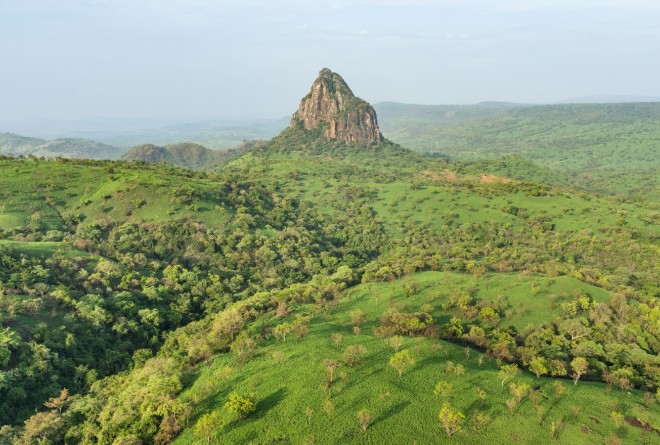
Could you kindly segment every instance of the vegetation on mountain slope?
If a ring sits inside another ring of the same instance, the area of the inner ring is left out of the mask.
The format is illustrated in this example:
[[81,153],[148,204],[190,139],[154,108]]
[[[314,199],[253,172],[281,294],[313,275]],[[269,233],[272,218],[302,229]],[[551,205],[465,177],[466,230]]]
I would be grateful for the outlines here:
[[346,143],[327,135],[324,122],[311,129],[295,123],[270,142],[253,144],[214,171],[192,171],[161,163],[0,158],[0,421],[0,444],[312,443],[542,443],[650,443],[660,433],[658,412],[660,377],[660,327],[657,203],[624,196],[596,196],[527,180],[525,174],[502,176],[496,170],[525,168],[552,184],[567,178],[516,156],[477,164],[417,154],[384,139],[372,144]]
[[[539,105],[529,106],[492,103],[464,106],[422,106],[385,103],[375,106],[380,116],[381,128],[386,137],[407,147],[425,152],[438,153],[459,160],[493,159],[504,156],[517,155],[532,161],[538,166],[558,175],[551,184],[573,187],[597,193],[638,193],[643,197],[657,200],[659,175],[657,157],[660,134],[660,103]],[[544,180],[533,172],[517,171],[516,178],[537,181]],[[492,170],[496,174],[503,174],[501,170]]]

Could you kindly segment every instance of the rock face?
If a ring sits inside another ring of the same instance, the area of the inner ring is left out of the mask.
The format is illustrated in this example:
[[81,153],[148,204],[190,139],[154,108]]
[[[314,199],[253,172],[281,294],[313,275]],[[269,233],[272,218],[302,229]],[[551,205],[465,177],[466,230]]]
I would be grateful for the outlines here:
[[320,129],[326,139],[352,143],[372,144],[381,142],[383,139],[378,126],[376,113],[373,107],[365,101],[356,97],[341,76],[324,67],[312,86],[309,94],[303,98],[296,113],[292,117],[290,126],[294,128],[301,125],[308,130]]

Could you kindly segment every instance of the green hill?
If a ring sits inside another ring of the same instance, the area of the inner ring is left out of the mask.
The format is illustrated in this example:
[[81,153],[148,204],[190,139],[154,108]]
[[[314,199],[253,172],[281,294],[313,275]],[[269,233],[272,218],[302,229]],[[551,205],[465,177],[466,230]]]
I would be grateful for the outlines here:
[[[516,156],[472,163],[418,154],[379,137],[362,142],[350,132],[330,131],[347,114],[358,133],[375,135],[378,124],[368,108],[341,110],[341,100],[320,93],[338,109],[308,116],[309,128],[295,122],[270,142],[252,144],[214,170],[188,170],[167,164],[120,161],[18,159],[0,158],[0,422],[0,443],[112,444],[199,443],[314,443],[496,443],[652,443],[660,428],[658,405],[660,334],[657,203],[590,194],[495,174],[487,169],[532,169],[528,159]],[[533,172],[553,183],[553,171],[539,167]],[[318,91],[332,74],[323,70]]]
[[[552,184],[569,186],[600,193],[650,193],[657,198],[658,189],[658,163],[657,156],[660,133],[660,103],[524,105],[489,103],[467,106],[423,106],[385,103],[375,106],[381,117],[381,125],[384,135],[401,145],[425,152],[442,154],[452,159],[463,160],[493,159],[504,156],[519,155],[534,162],[538,167],[555,173],[558,179]],[[539,180],[533,173],[524,179]]]
[[[237,155],[237,151],[233,150],[217,151],[208,149],[200,145],[192,143],[183,143],[177,144],[167,145],[163,147],[150,144],[139,145],[133,148],[123,155],[122,159],[129,161],[141,161],[153,163],[166,163],[186,168],[197,169],[211,168],[220,164],[228,160]],[[244,149],[240,147],[238,153]]]

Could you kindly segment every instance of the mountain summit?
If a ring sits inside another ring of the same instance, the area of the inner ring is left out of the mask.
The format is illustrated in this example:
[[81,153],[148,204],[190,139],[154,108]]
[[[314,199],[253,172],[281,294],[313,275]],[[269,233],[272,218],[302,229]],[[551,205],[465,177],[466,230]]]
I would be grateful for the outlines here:
[[320,130],[325,138],[329,140],[335,140],[347,143],[358,143],[369,144],[382,142],[383,138],[378,127],[376,112],[373,107],[365,101],[355,96],[342,77],[325,67],[312,85],[310,93],[302,99],[297,111],[292,117],[290,127],[295,128],[301,126],[308,130]]

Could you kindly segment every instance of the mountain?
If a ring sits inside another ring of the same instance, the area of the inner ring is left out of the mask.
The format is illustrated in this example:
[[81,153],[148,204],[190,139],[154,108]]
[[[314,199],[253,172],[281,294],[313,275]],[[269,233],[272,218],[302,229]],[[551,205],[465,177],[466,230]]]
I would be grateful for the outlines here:
[[12,133],[0,133],[0,154],[21,154],[25,151],[31,150],[35,147],[45,144],[47,141],[43,139],[22,136]]
[[347,143],[376,144],[382,142],[383,138],[378,126],[376,113],[373,107],[365,101],[355,96],[342,77],[328,69],[324,67],[320,72],[318,77],[314,82],[308,95],[303,98],[296,112],[291,119],[290,128],[296,128],[300,126],[307,130],[320,130],[325,139],[339,141]]
[[30,155],[46,157],[82,158],[93,159],[104,159],[111,160],[119,158],[123,150],[115,147],[98,142],[86,139],[74,138],[66,138],[56,139],[48,141],[43,139],[26,137],[10,133],[0,133],[0,154],[16,156],[23,155]]
[[194,169],[213,167],[226,159],[229,153],[226,151],[222,152],[208,149],[198,144],[192,143],[182,143],[163,146],[151,144],[145,144],[134,147],[122,156],[123,160],[133,161],[137,160],[152,163],[166,163]]

